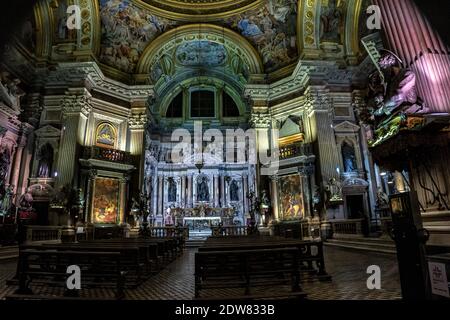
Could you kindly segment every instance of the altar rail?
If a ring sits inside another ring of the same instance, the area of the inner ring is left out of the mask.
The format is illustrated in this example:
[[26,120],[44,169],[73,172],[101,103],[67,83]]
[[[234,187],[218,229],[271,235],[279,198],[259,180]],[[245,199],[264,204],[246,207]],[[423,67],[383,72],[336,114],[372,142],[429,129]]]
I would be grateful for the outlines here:
[[91,147],[84,147],[83,154],[83,159],[93,159],[106,161],[119,163],[124,164],[132,164],[132,158],[130,153],[124,151],[113,149],[102,148],[97,146],[93,146]]
[[26,226],[26,242],[29,243],[40,242],[61,241],[62,227],[58,226]]
[[149,230],[149,236],[155,238],[162,238],[178,236],[182,236],[186,239],[190,238],[189,237],[189,228],[185,227],[179,228],[181,227],[150,227]]
[[334,220],[330,221],[330,222],[332,226],[333,237],[346,236],[362,236],[363,234],[363,225],[364,219],[349,219],[347,220]]
[[212,227],[212,235],[216,237],[239,236],[244,236],[248,235],[248,230],[246,226],[218,226],[216,227]]

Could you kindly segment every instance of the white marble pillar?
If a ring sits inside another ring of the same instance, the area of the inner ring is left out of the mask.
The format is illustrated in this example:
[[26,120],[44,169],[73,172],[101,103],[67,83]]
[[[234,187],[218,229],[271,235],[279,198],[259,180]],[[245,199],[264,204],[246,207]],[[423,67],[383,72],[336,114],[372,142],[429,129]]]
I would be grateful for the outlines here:
[[158,179],[158,199],[157,197],[158,205],[158,209],[157,214],[159,215],[163,215],[163,200],[164,202],[163,194],[164,176],[159,176]]
[[247,214],[249,210],[248,205],[248,197],[247,199],[248,191],[248,176],[246,175],[244,175],[242,179],[243,179],[243,205],[244,215],[246,215]]
[[188,175],[188,179],[187,198],[187,206],[188,208],[192,208],[193,204],[193,177],[192,175]]
[[186,205],[186,176],[182,175],[181,178],[181,196],[180,203],[182,207],[185,207]]
[[21,168],[22,156],[25,145],[21,143],[19,143],[19,145],[16,151],[14,161],[14,165],[12,169],[11,176],[12,176],[11,181],[11,185],[13,185],[13,190],[14,194],[16,194],[18,189],[18,185],[20,172]]
[[220,177],[220,190],[221,206],[223,209],[226,205],[225,194],[225,179],[223,173]]
[[216,175],[214,177],[214,204],[215,208],[219,208],[219,177],[220,176]]

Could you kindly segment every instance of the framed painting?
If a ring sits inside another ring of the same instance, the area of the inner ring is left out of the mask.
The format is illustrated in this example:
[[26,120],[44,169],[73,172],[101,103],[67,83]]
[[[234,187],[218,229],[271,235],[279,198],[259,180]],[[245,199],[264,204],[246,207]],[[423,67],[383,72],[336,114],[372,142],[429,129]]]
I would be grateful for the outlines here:
[[103,123],[99,125],[98,126],[96,132],[96,138],[95,138],[97,146],[109,148],[115,148],[116,144],[117,137],[116,130],[111,124],[107,123]]
[[304,216],[304,205],[303,201],[301,183],[302,183],[299,175],[291,175],[289,176],[281,177],[279,181],[280,192],[281,206],[282,219],[285,220],[302,219]]
[[115,224],[119,222],[119,195],[120,197],[119,181],[118,179],[106,178],[96,178],[95,181],[93,199],[93,213],[92,211],[93,218],[92,220],[94,224]]

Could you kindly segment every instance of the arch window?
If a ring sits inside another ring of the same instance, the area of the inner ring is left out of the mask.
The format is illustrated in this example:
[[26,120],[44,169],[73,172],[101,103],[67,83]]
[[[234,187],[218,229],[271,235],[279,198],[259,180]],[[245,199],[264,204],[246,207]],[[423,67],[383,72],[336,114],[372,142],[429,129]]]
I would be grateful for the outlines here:
[[215,118],[215,95],[214,91],[204,90],[197,90],[191,92],[190,107],[190,112],[191,118]]

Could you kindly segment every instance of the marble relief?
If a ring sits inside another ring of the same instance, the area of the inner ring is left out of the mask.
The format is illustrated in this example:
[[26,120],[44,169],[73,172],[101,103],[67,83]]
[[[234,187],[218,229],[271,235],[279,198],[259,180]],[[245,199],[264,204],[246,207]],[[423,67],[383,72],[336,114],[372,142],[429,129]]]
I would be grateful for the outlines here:
[[215,66],[221,65],[226,62],[227,56],[226,48],[222,45],[214,42],[208,41],[200,41],[196,40],[196,41],[187,42],[179,46],[176,51],[176,57],[179,64],[186,66],[198,66],[196,65]]

